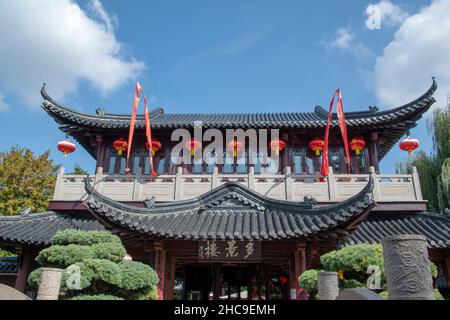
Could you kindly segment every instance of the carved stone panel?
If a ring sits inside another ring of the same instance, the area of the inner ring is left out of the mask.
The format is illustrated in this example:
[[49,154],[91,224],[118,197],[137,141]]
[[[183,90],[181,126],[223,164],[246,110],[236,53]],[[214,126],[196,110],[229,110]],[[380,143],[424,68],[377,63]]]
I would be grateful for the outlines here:
[[435,300],[432,282],[432,277],[429,265],[429,261],[426,238],[421,235],[398,235],[382,239],[384,262],[387,284],[387,288],[390,300]]

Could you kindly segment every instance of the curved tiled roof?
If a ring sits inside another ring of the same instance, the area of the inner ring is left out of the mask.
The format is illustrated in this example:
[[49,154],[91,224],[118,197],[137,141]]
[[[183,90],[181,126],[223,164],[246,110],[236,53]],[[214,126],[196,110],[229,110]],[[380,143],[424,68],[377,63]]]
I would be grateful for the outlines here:
[[371,244],[380,243],[382,238],[395,235],[404,234],[420,234],[426,236],[429,248],[446,248],[450,246],[450,218],[446,216],[429,213],[422,213],[402,215],[392,213],[380,216],[374,215],[369,215],[350,236],[346,243],[347,245],[363,243],[367,243]]
[[138,234],[147,235],[158,238],[181,239],[253,239],[264,240],[268,239],[319,238],[341,238],[348,234],[348,230],[375,205],[372,194],[373,184],[372,178],[365,188],[357,195],[343,202],[327,206],[310,208],[302,203],[274,200],[263,196],[237,183],[229,182],[197,198],[187,200],[156,204],[150,208],[140,208],[124,204],[105,197],[99,193],[87,182],[86,189],[89,196],[85,202],[89,211],[111,227],[119,227]]
[[[198,121],[202,122],[203,127],[225,128],[240,127],[253,128],[270,127],[287,128],[291,127],[302,128],[325,127],[327,119],[327,111],[318,105],[314,112],[259,113],[199,113],[193,114],[183,113],[175,114],[166,113],[160,108],[150,111],[151,125],[155,128],[170,128],[191,127]],[[101,112],[95,115],[75,111],[65,107],[51,98],[46,91],[44,85],[41,90],[41,94],[44,99],[42,107],[61,124],[74,125],[80,125],[84,127],[111,129],[118,129],[129,128],[130,114],[113,114]],[[372,125],[376,126],[398,121],[414,113],[426,111],[435,100],[432,96],[437,87],[436,83],[433,77],[433,84],[421,97],[402,106],[390,110],[374,112],[368,111],[346,112],[345,117],[348,126]],[[137,115],[136,128],[145,128],[144,115]],[[332,126],[338,126],[337,115],[333,114]]]
[[[196,122],[201,122],[204,128],[321,128],[325,128],[327,120],[327,111],[318,105],[313,112],[260,113],[198,113],[194,114],[174,113],[165,113],[163,109],[159,108],[150,111],[151,124],[154,129],[192,128]],[[387,152],[400,138],[407,130],[415,126],[416,121],[426,112],[435,101],[433,95],[437,87],[434,77],[431,86],[421,97],[402,106],[393,109],[382,111],[370,111],[348,112],[344,113],[348,127],[357,129],[368,128],[372,131],[384,131],[386,142],[380,145],[379,156],[380,160]],[[93,148],[85,135],[86,131],[107,131],[128,130],[130,122],[130,114],[107,114],[104,110],[98,109],[97,114],[91,114],[75,111],[62,105],[50,97],[46,91],[44,85],[41,90],[41,94],[44,99],[42,106],[44,110],[60,124],[61,130],[74,136],[88,151],[95,158],[95,154]],[[143,115],[138,115],[135,127],[141,130],[145,125]],[[333,114],[331,127],[338,127],[337,115]]]
[[74,214],[49,211],[49,212],[30,214],[26,216],[4,216],[0,217],[0,242],[27,244],[34,245],[44,245],[49,244],[52,237],[58,230],[69,229],[94,230],[100,230],[104,229],[100,222],[95,219],[91,216],[86,214],[72,213]]

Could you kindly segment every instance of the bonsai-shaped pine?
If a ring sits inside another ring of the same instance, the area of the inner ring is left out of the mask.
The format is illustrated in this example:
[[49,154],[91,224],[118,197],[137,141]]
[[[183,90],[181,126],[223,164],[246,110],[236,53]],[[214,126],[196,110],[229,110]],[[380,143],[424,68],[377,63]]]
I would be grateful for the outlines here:
[[[126,251],[119,238],[106,231],[84,231],[68,229],[56,233],[52,240],[52,246],[42,250],[35,259],[41,267],[53,267],[64,269],[61,282],[62,299],[77,300],[150,300],[158,297],[157,286],[159,279],[155,271],[149,266],[140,262],[124,261]],[[31,273],[28,279],[29,287],[38,288],[41,275],[41,268],[38,268]]]
[[[370,266],[375,266],[379,268],[380,274],[380,287],[377,291],[384,297],[387,298],[386,287],[386,281],[384,269],[384,264],[383,253],[381,244],[370,245],[366,244],[360,244],[356,245],[348,246],[338,250],[331,251],[321,256],[320,260],[323,267],[324,271],[332,271],[341,273],[342,277],[339,281],[339,286],[341,290],[348,288],[363,288],[367,287],[367,280],[371,274],[366,273]],[[314,294],[317,293],[317,274],[320,270],[310,269],[302,273],[299,278],[299,283],[300,287],[308,291],[314,298]],[[437,277],[437,268],[435,264],[430,261],[430,269],[433,277]],[[436,299],[442,298],[436,289]]]

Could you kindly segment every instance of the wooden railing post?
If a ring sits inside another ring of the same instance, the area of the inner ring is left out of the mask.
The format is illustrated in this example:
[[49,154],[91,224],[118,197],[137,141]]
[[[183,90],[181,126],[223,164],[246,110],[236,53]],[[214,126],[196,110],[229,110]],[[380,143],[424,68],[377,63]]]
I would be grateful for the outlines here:
[[211,175],[211,190],[216,188],[218,185],[218,167],[216,166],[214,166],[213,173]]
[[419,177],[417,170],[418,169],[414,166],[412,166],[412,181],[415,194],[415,199],[418,200],[423,200]]
[[53,200],[61,200],[62,198],[62,193],[64,186],[64,180],[63,182],[64,174],[64,167],[60,167],[59,171],[56,178],[55,189],[54,191]]
[[180,165],[178,168],[177,166],[177,170],[175,178],[175,185],[174,196],[174,200],[179,200],[181,199],[183,183],[183,169]]

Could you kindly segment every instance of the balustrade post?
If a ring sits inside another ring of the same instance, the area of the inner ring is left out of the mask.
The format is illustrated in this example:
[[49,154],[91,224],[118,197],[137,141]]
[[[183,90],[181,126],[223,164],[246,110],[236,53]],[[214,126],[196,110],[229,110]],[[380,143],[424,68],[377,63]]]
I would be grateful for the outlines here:
[[333,171],[333,167],[329,166],[328,171],[327,183],[328,185],[328,197],[330,201],[335,201],[336,199],[336,194],[335,189],[337,188],[336,181]]
[[417,170],[418,169],[414,166],[412,166],[412,181],[415,194],[415,199],[418,200],[423,200],[419,177]]
[[218,185],[218,167],[216,166],[214,166],[213,173],[211,175],[211,190],[216,188]]
[[249,168],[248,176],[248,180],[247,184],[248,188],[253,189],[251,190],[256,190],[255,187],[254,170],[254,169],[253,165],[250,165]]
[[53,196],[53,200],[61,200],[64,186],[64,180],[63,182],[64,174],[64,167],[60,167],[59,171],[57,175],[55,186],[54,194]]
[[181,198],[183,183],[183,169],[180,165],[178,168],[177,166],[177,170],[175,178],[175,185],[174,196],[174,200],[180,200]]
[[140,167],[138,167],[136,171],[135,180],[134,178],[133,185],[133,190],[132,199],[135,201],[139,200],[143,200],[144,199],[139,199],[141,183],[140,182],[142,172],[142,168]]
[[292,190],[292,186],[293,180],[290,166],[286,166],[284,170],[285,176],[285,199],[288,201],[292,201],[293,197]]
[[103,167],[98,167],[96,171],[96,173],[94,179],[94,189],[98,191],[98,192],[102,192],[103,178]]
[[374,199],[375,201],[379,201],[380,199],[380,193],[379,178],[377,174],[374,166],[370,166],[369,168],[369,172],[371,176],[374,181],[374,187],[372,192],[373,192]]

